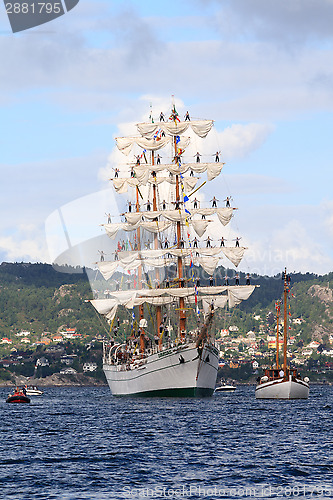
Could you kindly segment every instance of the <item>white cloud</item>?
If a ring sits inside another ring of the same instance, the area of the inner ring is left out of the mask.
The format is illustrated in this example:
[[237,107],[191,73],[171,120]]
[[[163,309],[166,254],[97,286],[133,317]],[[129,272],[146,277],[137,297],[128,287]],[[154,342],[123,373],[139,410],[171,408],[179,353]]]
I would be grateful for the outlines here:
[[5,236],[0,237],[0,255],[2,261],[8,261],[49,262],[50,260],[43,235],[41,227],[32,225],[26,226],[21,225],[17,227],[15,235]]
[[221,4],[221,10],[216,20],[216,24],[219,28],[220,32],[229,36],[254,36],[260,39],[271,40],[281,45],[289,46],[296,43],[302,43],[313,40],[319,40],[332,39],[333,9],[333,4],[332,0],[234,0],[213,0],[213,3]]
[[255,123],[251,123],[246,125],[234,124],[218,134],[218,140],[221,145],[223,152],[223,158],[227,161],[231,159],[243,158],[249,155],[253,151],[259,148],[264,143],[268,136],[274,129],[274,127],[270,125]]
[[[167,96],[173,93],[192,104],[191,108],[197,117],[212,114],[216,120],[225,119],[253,121],[260,120],[270,121],[304,111],[333,108],[332,83],[333,75],[331,68],[332,52],[331,48],[312,47],[295,54],[283,52],[272,43],[252,41],[245,43],[232,39],[224,40],[178,41],[162,42],[149,27],[149,23],[132,12],[129,16],[127,28],[125,13],[116,28],[124,34],[119,38],[112,25],[104,47],[94,47],[89,37],[85,40],[80,32],[65,31],[36,36],[22,35],[16,38],[0,36],[0,52],[3,56],[0,71],[0,83],[3,99],[23,102],[37,99],[30,91],[43,87],[45,91],[37,98],[42,101],[51,101],[67,110],[107,111],[117,115],[127,113],[127,119],[131,118],[131,108],[137,109],[139,104],[135,100],[135,96],[157,94]],[[111,22],[116,24],[118,17]]]
[[281,271],[286,265],[290,271],[313,272],[324,274],[331,271],[333,264],[329,238],[325,229],[325,222],[322,222],[322,206],[286,206],[282,207],[277,205],[260,205],[255,208],[251,208],[247,211],[241,210],[236,215],[240,233],[244,236],[249,249],[242,264],[241,268],[246,271],[256,272],[263,274],[273,275]]

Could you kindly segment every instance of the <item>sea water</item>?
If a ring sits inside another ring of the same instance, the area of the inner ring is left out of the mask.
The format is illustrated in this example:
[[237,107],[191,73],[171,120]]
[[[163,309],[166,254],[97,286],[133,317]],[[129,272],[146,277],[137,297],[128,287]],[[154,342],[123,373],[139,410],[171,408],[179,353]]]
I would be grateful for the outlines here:
[[0,425],[1,431],[0,454],[0,499],[64,499],[69,500],[167,498],[215,499],[226,498],[238,499],[259,498],[269,499],[288,498],[333,498],[333,458],[332,435],[333,387],[311,386],[309,400],[283,401],[255,400],[253,387],[238,387],[234,393],[218,393],[207,399],[157,399],[113,398],[107,387],[95,388],[46,388],[42,396],[31,398],[31,404],[5,404],[8,388],[0,391]]

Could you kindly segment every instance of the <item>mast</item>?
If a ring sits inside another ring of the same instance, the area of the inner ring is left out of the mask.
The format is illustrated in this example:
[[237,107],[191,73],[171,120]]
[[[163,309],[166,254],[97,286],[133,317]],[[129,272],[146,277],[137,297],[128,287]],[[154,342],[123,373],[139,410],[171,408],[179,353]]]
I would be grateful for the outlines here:
[[287,272],[285,267],[284,276],[284,376],[286,379],[287,375]]
[[[186,320],[185,309],[184,311],[185,305],[184,298],[180,297],[179,302],[179,331],[180,339],[183,340],[185,336]],[[182,257],[178,256],[177,260],[178,278],[178,285],[179,289],[182,285],[183,279],[183,268]],[[180,249],[181,247],[181,222],[177,220],[177,248]],[[176,201],[180,201],[179,176],[180,175],[176,175]],[[175,135],[174,140],[174,146],[175,156],[179,167],[179,161],[177,151],[177,140]],[[181,206],[179,203],[179,207]]]
[[[145,342],[144,338],[145,334],[143,328],[141,328],[140,333],[140,351],[142,356],[143,356],[145,349]],[[141,289],[142,287],[142,268],[141,264],[138,268],[138,288]],[[136,211],[138,212],[140,211],[139,198],[139,189],[140,188],[136,187]],[[140,226],[137,230],[137,240],[138,250],[141,251],[141,243]],[[142,303],[140,306],[139,304],[139,316],[140,320],[144,318],[144,307]]]
[[279,321],[280,305],[280,301],[278,301],[276,305],[277,313],[277,319],[276,338],[276,368],[278,371],[279,367]]
[[[159,327],[161,323],[161,306],[156,306],[156,310],[157,330],[157,336],[159,333]],[[158,210],[157,206],[156,185],[157,184],[153,184],[153,210],[156,211]],[[156,251],[159,247],[158,235],[156,232],[154,235],[154,248]],[[155,270],[155,276],[158,281],[160,280],[159,271],[157,267]],[[155,164],[154,151],[151,152],[152,165],[154,165]],[[160,346],[162,342],[159,342]],[[160,341],[162,340],[161,338]]]

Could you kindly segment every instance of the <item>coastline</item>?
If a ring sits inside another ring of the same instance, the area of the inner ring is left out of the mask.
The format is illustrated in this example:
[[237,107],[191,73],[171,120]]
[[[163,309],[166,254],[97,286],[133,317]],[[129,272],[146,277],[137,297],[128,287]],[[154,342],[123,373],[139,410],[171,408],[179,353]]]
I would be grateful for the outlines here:
[[83,374],[73,374],[69,375],[59,374],[53,374],[49,376],[44,378],[35,378],[31,377],[17,376],[13,377],[16,381],[8,380],[0,381],[0,387],[9,387],[31,385],[39,387],[75,387],[75,386],[79,387],[88,386],[86,387],[103,386],[107,386],[107,382],[93,378]]

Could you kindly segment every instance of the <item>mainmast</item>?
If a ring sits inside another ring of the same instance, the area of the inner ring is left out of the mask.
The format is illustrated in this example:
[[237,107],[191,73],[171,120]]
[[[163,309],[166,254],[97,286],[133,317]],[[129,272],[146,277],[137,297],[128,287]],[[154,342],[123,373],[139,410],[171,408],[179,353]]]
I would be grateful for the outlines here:
[[[183,297],[180,297],[179,302],[179,334],[182,341],[185,336],[186,323],[185,306],[185,302]],[[177,260],[178,278],[178,287],[181,288],[184,281],[182,256],[178,256]],[[177,220],[177,248],[180,249],[182,236],[181,235],[181,222]],[[179,175],[176,175],[176,202],[179,202],[179,210],[181,210],[180,197],[179,179]],[[179,156],[177,150],[177,139],[175,135],[174,140],[174,146],[175,158],[179,167]]]
[[[145,349],[145,345],[144,336],[145,336],[143,328],[141,328],[140,335],[140,348],[141,354],[143,354]],[[142,287],[142,268],[141,264],[138,268],[138,288],[141,289]],[[138,251],[141,251],[141,241],[140,226],[137,230],[137,243]],[[136,211],[138,212],[140,211],[139,196],[139,189],[140,188],[136,187]],[[139,304],[139,323],[144,317],[144,307],[142,303],[140,306]]]
[[[159,329],[161,322],[161,306],[156,306],[156,310],[157,330],[157,336],[159,333]],[[153,184],[153,210],[156,211],[158,210],[157,201],[156,188],[156,184]],[[158,233],[154,233],[154,248],[156,251],[159,247]],[[159,275],[159,271],[157,267],[155,270],[155,276],[159,283],[160,276]],[[152,151],[151,154],[151,161],[153,167],[155,163],[154,152],[155,151]],[[156,177],[156,172],[153,172],[154,176],[155,179]],[[161,341],[162,339],[161,338],[159,343],[161,346]]]
[[279,322],[280,310],[281,310],[280,306],[280,302],[279,300],[276,304],[277,316],[276,338],[276,368],[278,371],[279,367]]

